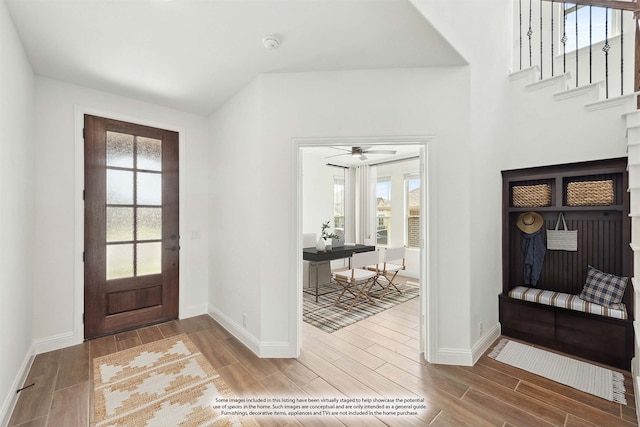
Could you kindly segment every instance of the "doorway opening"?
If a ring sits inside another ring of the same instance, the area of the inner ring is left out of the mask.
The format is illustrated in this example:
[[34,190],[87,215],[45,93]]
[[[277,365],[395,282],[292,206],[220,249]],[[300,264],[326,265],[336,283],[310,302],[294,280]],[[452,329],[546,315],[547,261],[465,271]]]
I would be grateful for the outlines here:
[[[321,168],[334,169],[336,177],[343,172],[330,167],[344,167],[345,184],[344,220],[334,208],[341,205],[337,201],[322,214],[323,222],[327,219],[342,221],[344,241],[358,243],[371,243],[382,248],[394,246],[411,246],[412,262],[410,280],[419,286],[420,313],[416,320],[420,327],[420,347],[426,360],[432,360],[431,354],[434,324],[432,317],[435,305],[432,282],[431,256],[435,253],[434,244],[429,238],[429,231],[434,229],[436,219],[430,202],[433,198],[435,175],[429,165],[435,165],[436,150],[434,138],[430,136],[416,137],[366,138],[303,138],[294,140],[294,167],[297,185],[294,191],[295,251],[297,258],[294,283],[298,284],[292,294],[292,300],[296,301],[294,318],[298,319],[292,332],[296,338],[298,353],[303,345],[302,331],[303,325],[303,276],[302,235],[311,231],[321,234],[319,218],[310,218],[304,201],[313,196],[309,191],[307,180],[312,179],[312,169],[308,165],[308,156],[315,151]],[[391,187],[391,182],[385,183],[386,179],[391,179],[392,169],[402,169],[401,162],[410,165],[406,174],[401,174],[401,184],[395,183],[396,197],[396,219],[384,213],[384,196],[378,197],[375,188],[367,209],[357,206],[356,199],[362,204],[362,195],[355,190],[350,191],[349,176],[356,174],[355,170],[364,166],[381,171],[382,176],[374,174],[375,178],[367,178],[381,183],[378,190]],[[353,147],[364,147],[372,153],[365,153],[367,163],[342,161],[340,151],[348,152],[353,151]],[[412,190],[419,203],[411,212],[409,194]],[[410,235],[409,226],[419,230],[417,235]],[[399,211],[397,206],[407,206]],[[388,155],[381,159],[384,151]],[[365,227],[363,221],[371,224]]]

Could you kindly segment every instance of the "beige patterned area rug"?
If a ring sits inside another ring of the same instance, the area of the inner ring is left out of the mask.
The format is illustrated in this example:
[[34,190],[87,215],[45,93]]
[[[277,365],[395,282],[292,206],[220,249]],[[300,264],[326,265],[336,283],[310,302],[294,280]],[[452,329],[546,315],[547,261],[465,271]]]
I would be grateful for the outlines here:
[[94,359],[94,388],[95,426],[258,426],[253,418],[224,415],[211,407],[217,397],[228,397],[230,392],[226,384],[186,335],[182,334]]

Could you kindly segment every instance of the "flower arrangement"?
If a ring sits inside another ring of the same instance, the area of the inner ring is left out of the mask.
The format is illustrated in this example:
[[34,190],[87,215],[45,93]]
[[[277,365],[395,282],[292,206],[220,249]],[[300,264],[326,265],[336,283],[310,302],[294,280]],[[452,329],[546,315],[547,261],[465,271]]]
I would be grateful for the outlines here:
[[330,224],[329,226],[330,221],[325,221],[321,226],[321,235],[322,239],[326,241],[328,239],[339,238],[340,236],[336,234],[327,232],[327,229],[330,228]]

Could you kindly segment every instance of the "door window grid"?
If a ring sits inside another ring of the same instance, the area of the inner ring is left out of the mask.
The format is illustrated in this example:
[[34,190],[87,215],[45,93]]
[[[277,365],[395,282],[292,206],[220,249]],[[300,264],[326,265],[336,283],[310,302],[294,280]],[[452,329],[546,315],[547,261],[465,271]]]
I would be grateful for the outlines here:
[[334,176],[334,227],[336,234],[340,233],[344,234],[345,230],[345,181],[344,176]]
[[160,273],[162,254],[161,243],[162,221],[162,180],[161,169],[162,165],[161,140],[107,131],[106,175],[107,182],[106,208],[107,212],[106,229],[107,245],[106,250],[107,266],[106,270],[107,280],[128,277],[133,277]]
[[387,245],[389,241],[391,224],[391,177],[381,177],[377,179],[376,194],[377,200],[376,213],[377,219],[376,242],[379,245]]
[[409,248],[418,248],[420,245],[420,190],[420,178],[418,174],[409,174],[405,176],[406,200],[407,226],[407,235],[406,246]]

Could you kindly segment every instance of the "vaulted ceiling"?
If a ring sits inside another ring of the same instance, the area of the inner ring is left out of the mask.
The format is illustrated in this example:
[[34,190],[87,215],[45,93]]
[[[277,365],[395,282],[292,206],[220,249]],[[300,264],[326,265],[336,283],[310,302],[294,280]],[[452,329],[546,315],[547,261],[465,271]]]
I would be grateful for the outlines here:
[[[68,0],[5,0],[35,73],[41,75],[201,115],[209,115],[259,74],[345,70],[452,66],[465,64],[463,58],[407,0]],[[263,36],[274,35],[281,41],[278,49],[268,51],[263,45]]]

